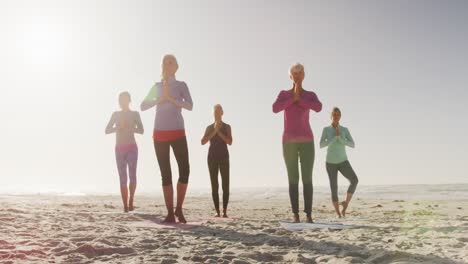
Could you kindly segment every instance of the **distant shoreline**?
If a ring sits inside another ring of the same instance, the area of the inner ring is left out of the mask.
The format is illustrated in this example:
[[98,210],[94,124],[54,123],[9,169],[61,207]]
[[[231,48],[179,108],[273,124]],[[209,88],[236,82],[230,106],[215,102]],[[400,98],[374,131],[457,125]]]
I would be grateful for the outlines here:
[[[463,200],[468,199],[468,182],[461,184],[399,184],[393,185],[363,185],[359,187],[356,193],[356,198],[361,199],[395,199],[418,200]],[[116,192],[102,191],[100,192],[92,191],[13,191],[0,190],[0,198],[3,196],[49,196],[68,197],[91,196],[102,197],[120,195]],[[238,194],[248,194],[256,199],[268,198],[279,196],[283,196],[287,199],[287,187],[246,187],[240,188],[232,187],[231,192],[234,200]],[[328,186],[314,186],[314,200],[325,200],[329,199],[330,192]],[[197,197],[210,194],[211,188],[200,188],[194,187],[189,189],[188,193],[189,197]],[[137,197],[162,197],[162,192],[158,187],[153,190],[146,190],[137,192]],[[339,191],[343,193],[347,187],[346,181],[342,181]]]

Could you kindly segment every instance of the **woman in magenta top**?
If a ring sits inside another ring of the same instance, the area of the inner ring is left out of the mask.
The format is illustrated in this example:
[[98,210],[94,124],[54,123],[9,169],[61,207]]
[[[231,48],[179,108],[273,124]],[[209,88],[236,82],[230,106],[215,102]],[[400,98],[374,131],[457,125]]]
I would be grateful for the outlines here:
[[[181,223],[186,223],[182,208],[188,184],[188,180],[190,171],[188,149],[184,126],[184,120],[182,116],[182,109],[192,110],[193,104],[189,90],[185,82],[176,80],[175,75],[178,69],[178,64],[176,58],[172,55],[167,55],[163,57],[162,66],[162,81],[155,84],[151,89],[141,105],[142,112],[156,106],[156,112],[153,135],[154,146],[162,178],[163,191],[168,214],[164,221],[170,223],[175,222],[176,215]],[[178,164],[179,177],[177,185],[177,203],[175,213],[173,206],[173,194],[172,175],[170,163],[170,147],[172,149]]]
[[299,168],[298,163],[300,160],[303,187],[304,201],[304,211],[307,216],[307,222],[312,223],[312,199],[313,193],[312,174],[315,152],[313,136],[309,121],[309,111],[321,112],[322,104],[319,100],[314,92],[303,90],[302,83],[305,75],[304,67],[298,63],[290,67],[290,77],[294,84],[292,89],[281,91],[272,106],[274,114],[284,110],[283,151],[283,155],[287,168],[289,184],[289,193],[291,202],[292,210],[294,214],[294,222],[300,222],[299,215],[299,197],[298,193],[299,177]]

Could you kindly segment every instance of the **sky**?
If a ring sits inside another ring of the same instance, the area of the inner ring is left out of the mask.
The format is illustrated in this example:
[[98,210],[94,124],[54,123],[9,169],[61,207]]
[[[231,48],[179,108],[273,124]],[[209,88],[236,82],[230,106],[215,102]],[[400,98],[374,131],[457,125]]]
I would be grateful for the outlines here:
[[[213,104],[222,103],[225,112],[224,121],[232,126],[234,142],[231,148],[231,188],[287,186],[287,176],[282,154],[283,113],[273,114],[271,107],[279,92],[292,87],[288,72],[290,65],[300,61],[305,67],[304,88],[315,92],[323,104],[323,111],[309,115],[315,138],[316,154],[313,176],[314,186],[328,186],[328,179],[325,168],[326,149],[320,149],[318,143],[323,127],[330,125],[330,111],[334,105],[342,109],[342,125],[349,128],[357,147],[346,151],[362,185],[468,183],[466,166],[468,124],[465,120],[468,76],[468,1],[449,1],[278,1],[207,1],[4,1],[0,3],[0,102],[1,191],[55,192],[118,192],[118,179],[114,153],[115,135],[104,135],[104,129],[113,111],[118,110],[118,93],[127,90],[132,96],[132,109],[136,110],[153,84],[160,79],[162,55],[175,53],[180,65],[176,78],[188,84],[194,103],[193,112],[183,111],[188,142],[191,167],[190,188],[210,188],[206,158],[208,147],[199,144],[205,127],[213,122],[212,110]],[[138,191],[160,193],[161,180],[151,137],[155,113],[153,109],[141,113],[146,134],[136,136],[139,147]],[[338,181],[345,186],[347,181],[341,176]],[[178,174],[173,162],[174,180]]]

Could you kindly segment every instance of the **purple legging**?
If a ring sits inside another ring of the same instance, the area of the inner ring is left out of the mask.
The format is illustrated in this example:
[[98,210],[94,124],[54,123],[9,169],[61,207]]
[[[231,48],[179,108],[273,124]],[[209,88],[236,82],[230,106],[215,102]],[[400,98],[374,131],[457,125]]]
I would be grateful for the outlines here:
[[127,166],[128,168],[128,175],[130,179],[130,184],[136,185],[136,174],[138,155],[138,147],[135,145],[130,145],[126,146],[118,146],[115,150],[117,166],[120,179],[120,186],[127,186]]

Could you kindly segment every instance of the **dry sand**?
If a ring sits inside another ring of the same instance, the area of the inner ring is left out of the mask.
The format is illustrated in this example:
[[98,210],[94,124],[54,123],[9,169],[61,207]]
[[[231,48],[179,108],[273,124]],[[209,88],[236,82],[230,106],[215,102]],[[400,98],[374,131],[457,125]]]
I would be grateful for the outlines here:
[[[247,263],[457,263],[468,263],[468,200],[438,201],[371,200],[355,199],[350,206],[347,219],[343,223],[362,226],[354,229],[342,230],[318,229],[291,232],[282,228],[277,221],[291,218],[287,193],[258,195],[248,192],[233,192],[229,211],[230,219],[217,219],[212,217],[213,209],[210,195],[191,195],[187,196],[185,212],[189,225],[166,226],[158,224],[165,211],[162,198],[155,196],[137,196],[136,203],[138,207],[134,213],[122,214],[119,196],[0,195],[0,263]],[[319,221],[331,221],[335,219],[328,197],[316,197],[314,203],[314,220]]]

